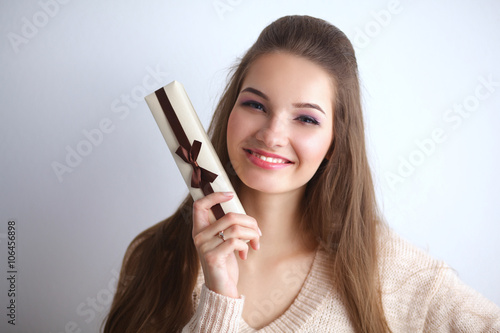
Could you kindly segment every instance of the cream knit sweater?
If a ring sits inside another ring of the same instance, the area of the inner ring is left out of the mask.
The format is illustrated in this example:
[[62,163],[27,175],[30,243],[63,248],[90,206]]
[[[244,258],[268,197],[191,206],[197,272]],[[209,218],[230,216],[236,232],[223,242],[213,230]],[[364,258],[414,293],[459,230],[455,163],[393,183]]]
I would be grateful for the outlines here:
[[[382,240],[381,256],[382,300],[386,318],[392,332],[500,332],[500,308],[469,287],[463,284],[456,276],[453,270],[441,262],[433,259],[429,255],[405,241],[391,231]],[[239,299],[225,297],[208,290],[203,283],[203,274],[201,273],[193,295],[196,312],[182,332],[263,332],[353,332],[348,315],[332,286],[328,273],[331,269],[331,261],[326,252],[318,250],[310,270],[298,295],[290,307],[278,318],[262,329],[256,330],[249,326],[242,318],[244,295]],[[263,300],[261,311],[266,311],[266,307],[272,306],[272,294],[269,300]]]

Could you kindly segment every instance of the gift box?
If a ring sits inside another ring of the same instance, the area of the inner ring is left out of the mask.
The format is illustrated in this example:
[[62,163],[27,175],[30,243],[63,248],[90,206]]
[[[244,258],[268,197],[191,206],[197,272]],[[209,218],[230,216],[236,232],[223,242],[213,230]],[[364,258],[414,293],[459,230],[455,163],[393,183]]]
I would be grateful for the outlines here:
[[[182,84],[174,81],[145,97],[147,103],[166,142],[172,155],[193,199],[197,200],[213,192],[235,192],[229,179],[196,113]],[[213,214],[218,219],[229,212],[246,214],[236,194],[231,200],[212,207]]]

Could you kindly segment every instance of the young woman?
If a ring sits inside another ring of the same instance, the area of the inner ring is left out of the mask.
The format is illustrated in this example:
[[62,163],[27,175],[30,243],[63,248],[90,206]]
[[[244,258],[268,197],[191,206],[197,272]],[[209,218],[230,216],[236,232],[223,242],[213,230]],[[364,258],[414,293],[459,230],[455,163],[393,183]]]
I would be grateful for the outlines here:
[[335,332],[500,331],[500,309],[457,280],[451,269],[402,240],[385,226],[377,212],[372,180],[366,154],[356,59],[351,43],[341,31],[323,20],[305,16],[289,16],[275,21],[264,30],[236,68],[216,110],[209,131],[216,150],[248,215],[228,214],[215,222],[210,212],[211,206],[231,199],[234,193],[214,193],[194,202],[188,197],[174,215],[138,235],[131,244],[125,256],[117,292],[104,328],[105,332],[302,332]]

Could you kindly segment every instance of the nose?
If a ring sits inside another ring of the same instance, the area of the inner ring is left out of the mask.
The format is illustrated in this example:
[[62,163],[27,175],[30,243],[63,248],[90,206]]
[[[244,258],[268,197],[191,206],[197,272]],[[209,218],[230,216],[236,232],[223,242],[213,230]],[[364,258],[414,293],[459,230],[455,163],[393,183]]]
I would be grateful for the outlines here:
[[281,119],[277,116],[270,116],[263,127],[258,131],[256,135],[256,139],[264,143],[268,148],[280,147],[285,146],[288,142],[288,135],[285,123],[283,119]]

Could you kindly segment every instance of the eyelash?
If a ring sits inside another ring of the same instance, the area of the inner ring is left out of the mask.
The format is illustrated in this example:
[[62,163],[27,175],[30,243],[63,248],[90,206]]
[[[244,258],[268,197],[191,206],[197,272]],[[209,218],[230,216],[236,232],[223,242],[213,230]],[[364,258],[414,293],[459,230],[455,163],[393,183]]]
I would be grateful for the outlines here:
[[304,115],[300,116],[297,119],[301,120],[303,123],[315,125],[319,125],[320,123],[314,118],[310,116]]
[[[302,115],[296,118],[296,119],[300,121],[305,124],[318,125],[320,124],[318,120],[311,116],[306,115]],[[264,107],[261,103],[253,101],[247,101],[242,103],[243,106],[247,106],[261,111],[266,112],[265,108]]]
[[247,102],[243,102],[242,105],[246,106],[263,111],[265,112],[265,110],[264,106],[260,103],[253,101],[245,101]]

